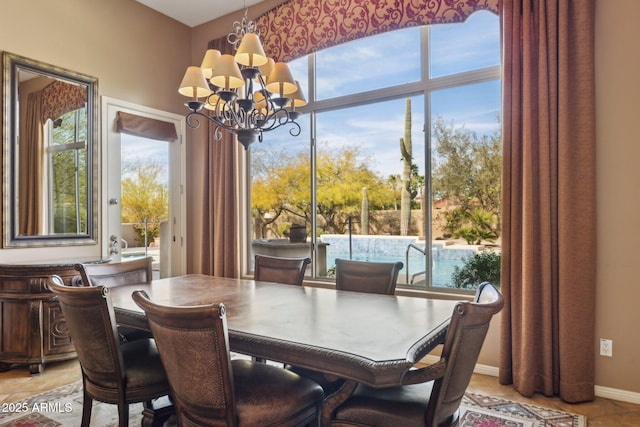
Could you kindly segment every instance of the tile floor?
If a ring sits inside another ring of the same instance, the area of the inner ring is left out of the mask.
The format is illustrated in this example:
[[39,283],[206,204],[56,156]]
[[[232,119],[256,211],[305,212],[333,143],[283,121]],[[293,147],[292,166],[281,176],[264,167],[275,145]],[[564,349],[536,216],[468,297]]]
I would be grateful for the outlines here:
[[[592,402],[572,405],[555,398],[547,398],[538,394],[530,399],[526,399],[513,390],[510,386],[501,386],[495,377],[481,375],[474,375],[468,391],[500,397],[545,407],[554,408],[584,415],[588,418],[588,427],[614,427],[623,426],[627,427],[640,426],[640,405],[606,399],[598,397]],[[77,360],[66,361],[46,364],[43,374],[32,376],[26,367],[17,367],[5,372],[0,372],[0,403],[17,401],[38,393],[79,380],[81,376]]]

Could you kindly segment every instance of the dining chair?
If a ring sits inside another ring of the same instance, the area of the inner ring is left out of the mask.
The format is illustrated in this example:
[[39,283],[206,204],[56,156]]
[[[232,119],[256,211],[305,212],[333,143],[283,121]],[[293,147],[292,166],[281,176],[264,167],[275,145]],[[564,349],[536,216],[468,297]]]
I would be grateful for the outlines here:
[[178,424],[188,426],[290,426],[317,425],[319,421],[319,412],[324,393],[319,385],[292,372],[270,365],[244,360],[231,360],[225,307],[222,303],[186,307],[164,306],[152,302],[143,290],[133,292],[133,299],[145,312],[168,376],[175,405]]
[[405,427],[422,426],[436,426],[440,427],[457,425],[459,416],[459,407],[470,380],[493,315],[500,311],[503,305],[503,299],[499,291],[492,285],[486,282],[478,287],[474,301],[461,302],[455,305],[443,346],[440,360],[432,365],[409,371],[403,381],[404,385],[378,389],[360,384],[346,401],[335,410],[332,419],[332,426],[401,426]]
[[[123,262],[105,263],[91,263],[77,264],[75,267],[80,274],[82,281],[85,286],[103,286],[108,288],[118,286],[129,285],[142,283],[149,284],[152,280],[152,257],[145,257]],[[123,342],[135,340],[141,338],[151,338],[152,336],[149,331],[123,326],[118,326],[118,330],[120,338]]]
[[372,293],[393,295],[395,291],[399,271],[403,268],[403,262],[374,262],[358,261],[342,259],[336,259],[336,289],[341,290],[364,292]]
[[[128,426],[130,403],[144,402],[144,411],[155,411],[153,400],[170,394],[170,385],[153,339],[140,339],[125,343],[120,342],[115,323],[115,315],[108,288],[103,286],[89,287],[79,287],[65,286],[60,276],[51,276],[48,286],[58,300],[80,363],[82,373],[83,395],[82,426],[89,426],[94,399],[103,402],[117,405],[119,416],[119,427]],[[167,419],[170,411],[165,408],[164,415]]]
[[150,283],[152,279],[152,257],[145,257],[131,260],[132,261],[105,263],[97,263],[77,264],[76,268],[80,273],[83,283],[87,286],[103,286],[108,287],[140,283]]
[[255,255],[254,261],[254,280],[280,283],[300,286],[302,284],[307,267],[311,261],[310,257],[302,258],[293,258],[275,257],[263,255]]

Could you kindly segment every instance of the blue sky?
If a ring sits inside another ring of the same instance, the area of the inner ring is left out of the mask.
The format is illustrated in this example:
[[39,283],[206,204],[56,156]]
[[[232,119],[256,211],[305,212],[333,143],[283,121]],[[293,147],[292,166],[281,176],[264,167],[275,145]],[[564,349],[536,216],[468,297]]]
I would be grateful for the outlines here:
[[[420,28],[409,28],[363,39],[338,46],[317,53],[317,99],[324,99],[418,81],[421,73],[419,60],[420,40]],[[318,142],[334,146],[358,144],[364,152],[375,153],[375,158],[370,165],[384,176],[400,172],[399,138],[404,134],[405,98],[318,114],[317,127]],[[447,24],[432,26],[430,34],[430,77],[441,77],[479,68],[500,65],[499,25],[498,16],[489,12],[477,12],[463,24]],[[431,106],[433,118],[439,116],[482,134],[492,132],[498,128],[497,115],[500,108],[500,82],[494,81],[432,92]],[[424,153],[424,97],[412,97],[412,138],[415,159],[420,168],[420,172],[424,174],[424,162],[420,153]],[[276,144],[308,151],[308,115],[299,119],[304,131],[295,139],[282,129],[264,135],[264,149]],[[304,87],[307,83],[306,57],[290,63],[291,71]]]
[[169,169],[168,160],[169,147],[168,146],[169,142],[149,139],[125,134],[121,134],[121,156],[123,163],[125,159],[132,160],[139,160],[144,161],[147,159],[153,159],[165,165],[166,174],[166,178],[168,181],[168,173]]

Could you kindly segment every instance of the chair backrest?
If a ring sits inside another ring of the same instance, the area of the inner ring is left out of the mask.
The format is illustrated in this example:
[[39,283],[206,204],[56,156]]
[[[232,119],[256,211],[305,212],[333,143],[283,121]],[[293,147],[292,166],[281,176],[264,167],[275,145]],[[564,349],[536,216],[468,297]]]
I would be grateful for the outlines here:
[[341,290],[393,295],[395,291],[397,279],[399,272],[403,267],[403,262],[393,262],[389,263],[357,261],[341,259],[336,259],[336,289]]
[[109,287],[121,285],[140,283],[149,283],[152,279],[152,257],[146,257],[124,262],[114,263],[105,263],[77,264],[75,267],[80,273],[83,282],[85,286],[102,286]]
[[469,383],[488,329],[492,316],[501,310],[503,305],[503,298],[497,289],[492,285],[486,282],[479,285],[474,302],[460,302],[455,306],[442,351],[441,357],[446,363],[443,376],[435,380],[432,390],[427,413],[427,425],[450,425],[457,418],[460,404]]
[[52,276],[48,284],[49,288],[56,296],[61,308],[86,381],[98,387],[112,389],[123,389],[124,376],[123,361],[115,319],[115,314],[111,301],[108,288],[102,286],[94,287],[77,287],[67,286],[59,276]]
[[138,290],[133,293],[133,299],[145,312],[172,390],[179,425],[211,425],[213,420],[220,420],[222,425],[236,425],[237,417],[225,309],[223,304],[213,304],[200,306],[178,307],[158,305],[150,301],[148,296],[143,290]]
[[311,258],[290,258],[274,257],[262,255],[255,255],[254,270],[254,280],[274,282],[293,285],[302,285],[307,266],[311,262]]

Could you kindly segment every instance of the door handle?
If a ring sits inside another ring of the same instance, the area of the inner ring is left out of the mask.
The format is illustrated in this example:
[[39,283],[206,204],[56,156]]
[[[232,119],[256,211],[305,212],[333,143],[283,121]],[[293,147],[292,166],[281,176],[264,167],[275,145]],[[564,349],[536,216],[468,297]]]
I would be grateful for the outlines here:
[[119,245],[120,247],[118,236],[114,235],[110,235],[110,247],[111,247],[110,251],[110,255],[116,255],[118,254],[120,250]]

